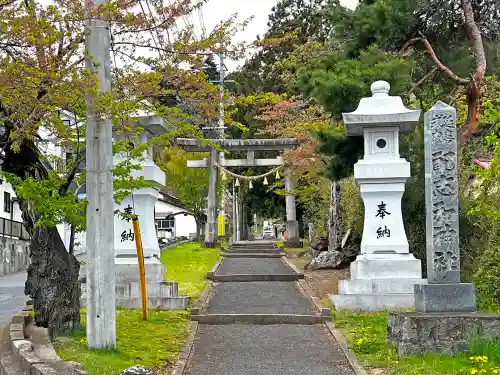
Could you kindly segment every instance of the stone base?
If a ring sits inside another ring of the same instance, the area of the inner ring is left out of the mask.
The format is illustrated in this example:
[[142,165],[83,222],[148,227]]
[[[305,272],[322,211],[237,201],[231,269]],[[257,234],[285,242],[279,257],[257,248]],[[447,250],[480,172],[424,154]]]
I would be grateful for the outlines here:
[[207,248],[216,248],[218,247],[218,243],[216,242],[204,242],[204,247]]
[[[124,259],[116,258],[115,263],[115,280],[116,284],[132,282],[139,282],[139,267],[137,258],[128,258]],[[148,283],[156,283],[165,281],[166,271],[166,266],[156,259],[145,259],[145,269],[146,279]]]
[[422,276],[421,261],[417,259],[411,254],[362,254],[357,257],[355,261],[351,263],[350,267],[351,275],[351,279],[391,279],[395,278],[402,279],[420,279]]
[[[189,301],[189,297],[178,296],[178,284],[174,282],[162,282],[158,283],[147,283],[148,304],[148,308],[153,309],[163,309],[168,310],[183,309],[187,308]],[[115,288],[116,294],[116,306],[128,309],[141,309],[142,303],[140,292],[140,282],[129,282],[127,283],[117,283]],[[82,284],[82,294],[80,302],[82,308],[86,308],[86,284]]]
[[339,294],[414,294],[415,286],[417,284],[426,284],[428,280],[420,278],[410,279],[408,278],[404,279],[394,278],[392,279],[372,279],[350,280],[343,280],[339,281]]
[[362,254],[357,257],[356,261],[351,263],[351,280],[340,280],[339,285],[339,294],[330,297],[337,311],[379,311],[414,308],[415,302],[414,288],[416,284],[426,284],[427,280],[421,278],[421,262],[410,254]]
[[[189,297],[185,297],[179,296],[178,284],[174,282],[165,282],[166,271],[166,267],[155,258],[145,259],[145,270],[147,286],[148,302],[148,307],[152,309],[186,309],[189,303]],[[141,300],[138,259],[131,257],[117,257],[115,260],[115,277],[116,307],[120,306],[127,309],[141,309]],[[81,307],[86,307],[86,284],[82,283]]]
[[415,285],[415,311],[423,313],[463,312],[476,312],[476,305],[475,284],[457,283],[455,284],[439,284]]
[[470,340],[479,335],[484,339],[500,337],[500,315],[477,313],[422,313],[414,312],[412,313],[393,313],[389,314],[387,331],[389,343],[395,345],[399,355],[422,355],[428,353],[443,353],[451,356],[468,350]]
[[357,311],[370,312],[392,310],[409,309],[414,307],[414,294],[345,294],[343,295],[332,295],[330,298],[337,311]]
[[299,240],[286,240],[288,241],[284,241],[284,247],[289,248],[303,248],[303,241]]

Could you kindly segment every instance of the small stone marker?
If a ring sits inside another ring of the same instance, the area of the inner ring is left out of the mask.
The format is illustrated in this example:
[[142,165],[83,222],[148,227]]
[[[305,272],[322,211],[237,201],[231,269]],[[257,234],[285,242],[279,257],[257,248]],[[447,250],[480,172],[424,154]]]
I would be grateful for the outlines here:
[[124,370],[119,374],[122,375],[155,375],[155,373],[153,370],[144,368],[143,366],[134,366]]
[[456,114],[456,109],[442,102],[438,102],[425,115],[425,184],[426,218],[427,264],[427,276],[429,285],[415,285],[416,311],[421,312],[474,312],[476,305],[474,284],[460,284],[459,218],[458,173]]

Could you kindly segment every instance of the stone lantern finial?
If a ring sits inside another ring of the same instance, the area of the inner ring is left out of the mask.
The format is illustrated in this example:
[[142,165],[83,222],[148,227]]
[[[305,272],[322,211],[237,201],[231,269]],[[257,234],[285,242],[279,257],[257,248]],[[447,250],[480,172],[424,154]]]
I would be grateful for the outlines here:
[[371,91],[373,96],[388,96],[390,91],[390,85],[388,82],[380,80],[375,82],[371,85]]

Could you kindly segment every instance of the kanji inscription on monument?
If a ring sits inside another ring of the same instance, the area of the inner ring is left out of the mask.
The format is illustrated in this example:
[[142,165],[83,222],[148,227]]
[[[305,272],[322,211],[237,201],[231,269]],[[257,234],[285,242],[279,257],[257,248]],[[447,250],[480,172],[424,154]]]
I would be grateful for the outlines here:
[[456,110],[444,103],[438,102],[432,109],[425,114],[425,190],[427,215],[426,219],[427,245],[427,275],[429,283],[460,283],[459,217],[457,152]]

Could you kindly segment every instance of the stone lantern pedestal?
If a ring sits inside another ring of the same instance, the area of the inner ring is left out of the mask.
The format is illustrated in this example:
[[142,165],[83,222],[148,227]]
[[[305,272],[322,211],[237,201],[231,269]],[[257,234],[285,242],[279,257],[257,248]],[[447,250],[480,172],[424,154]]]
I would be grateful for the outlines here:
[[339,286],[339,294],[331,297],[337,310],[375,311],[410,308],[414,308],[414,285],[427,283],[422,277],[421,261],[415,258],[410,252],[402,218],[401,201],[405,188],[405,182],[410,176],[410,164],[399,155],[399,134],[413,131],[420,117],[420,111],[405,108],[400,97],[389,97],[390,86],[387,82],[378,81],[371,86],[373,97],[362,99],[357,110],[343,115],[347,136],[364,136],[364,157],[354,166],[354,176],[359,187],[365,210],[364,225],[361,246],[361,253],[351,265],[351,280],[341,280]]

